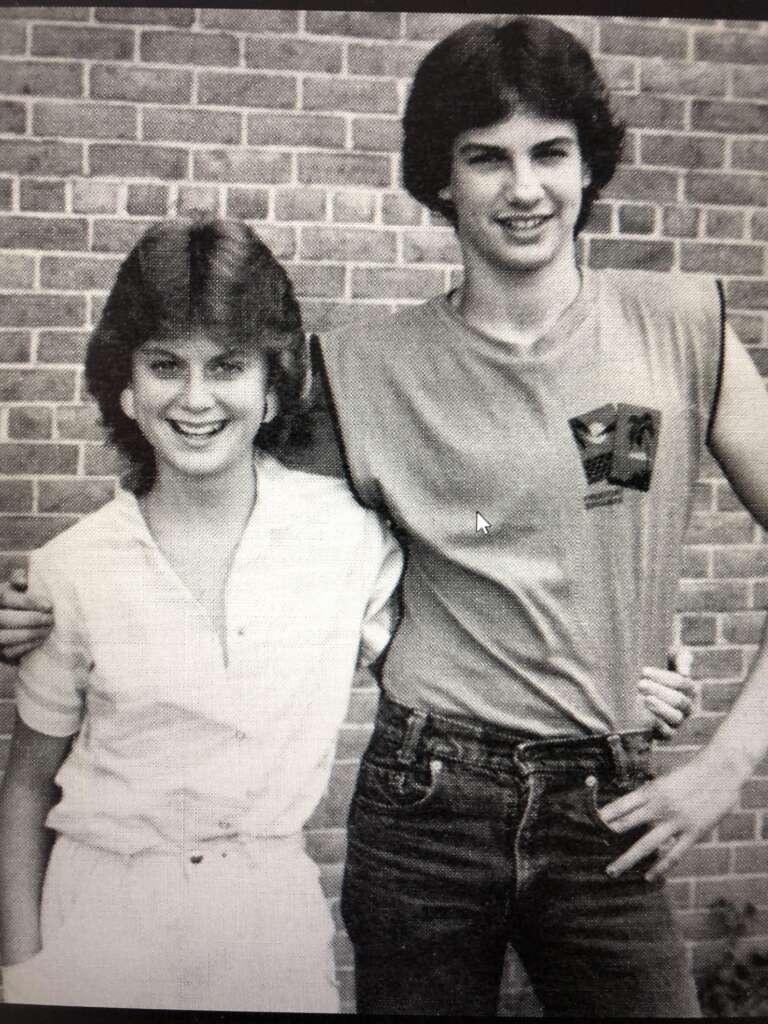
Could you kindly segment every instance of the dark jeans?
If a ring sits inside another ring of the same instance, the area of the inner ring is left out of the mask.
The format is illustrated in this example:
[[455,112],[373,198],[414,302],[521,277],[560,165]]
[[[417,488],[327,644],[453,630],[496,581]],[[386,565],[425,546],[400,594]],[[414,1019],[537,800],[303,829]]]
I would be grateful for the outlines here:
[[632,843],[637,834],[615,835],[600,821],[596,808],[650,778],[650,738],[644,734],[536,741],[475,721],[422,714],[382,698],[373,736],[364,757],[350,813],[347,862],[342,895],[342,914],[354,946],[358,1013],[488,1015],[496,1013],[506,946],[513,943],[547,1016],[700,1016],[695,990],[662,883],[644,881],[645,862],[616,880],[606,876],[605,866]]

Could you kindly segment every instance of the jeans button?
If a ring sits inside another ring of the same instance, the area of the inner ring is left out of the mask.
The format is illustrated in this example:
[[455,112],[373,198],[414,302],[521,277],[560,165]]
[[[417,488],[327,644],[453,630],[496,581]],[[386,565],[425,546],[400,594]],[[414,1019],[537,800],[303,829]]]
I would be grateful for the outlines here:
[[585,779],[585,783],[586,787],[591,789],[595,787],[598,781],[595,775],[588,775]]
[[191,854],[189,859],[192,864],[197,864],[201,863],[203,859],[203,855],[198,852],[194,852],[196,853]]

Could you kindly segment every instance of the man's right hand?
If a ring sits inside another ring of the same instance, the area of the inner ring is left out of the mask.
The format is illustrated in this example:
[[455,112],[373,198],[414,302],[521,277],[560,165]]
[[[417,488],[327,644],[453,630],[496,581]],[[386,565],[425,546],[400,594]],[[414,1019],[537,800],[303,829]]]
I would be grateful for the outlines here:
[[46,639],[53,626],[53,614],[51,605],[27,594],[27,574],[21,569],[15,569],[11,576],[0,588],[0,661],[9,664],[15,664],[22,655],[37,647]]

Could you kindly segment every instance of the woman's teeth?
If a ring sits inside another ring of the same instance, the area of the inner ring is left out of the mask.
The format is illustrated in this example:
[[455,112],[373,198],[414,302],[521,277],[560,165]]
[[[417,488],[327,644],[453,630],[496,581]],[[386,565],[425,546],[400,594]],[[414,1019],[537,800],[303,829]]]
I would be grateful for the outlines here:
[[192,424],[174,420],[168,420],[174,431],[184,436],[197,437],[208,437],[213,436],[223,430],[226,424],[226,420],[220,420],[212,423],[200,424]]

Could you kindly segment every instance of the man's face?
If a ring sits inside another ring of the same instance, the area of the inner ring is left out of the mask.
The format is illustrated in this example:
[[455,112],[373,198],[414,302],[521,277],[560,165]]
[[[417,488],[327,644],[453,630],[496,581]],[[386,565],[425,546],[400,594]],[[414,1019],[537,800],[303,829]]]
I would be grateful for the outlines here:
[[453,202],[457,219],[457,233],[468,268],[483,266],[507,272],[535,271],[559,263],[572,265],[574,257],[573,231],[581,206],[583,189],[589,184],[589,174],[582,158],[575,126],[572,122],[547,119],[525,108],[520,108],[507,118],[488,127],[471,129],[459,135],[454,143],[450,185],[439,194]]

